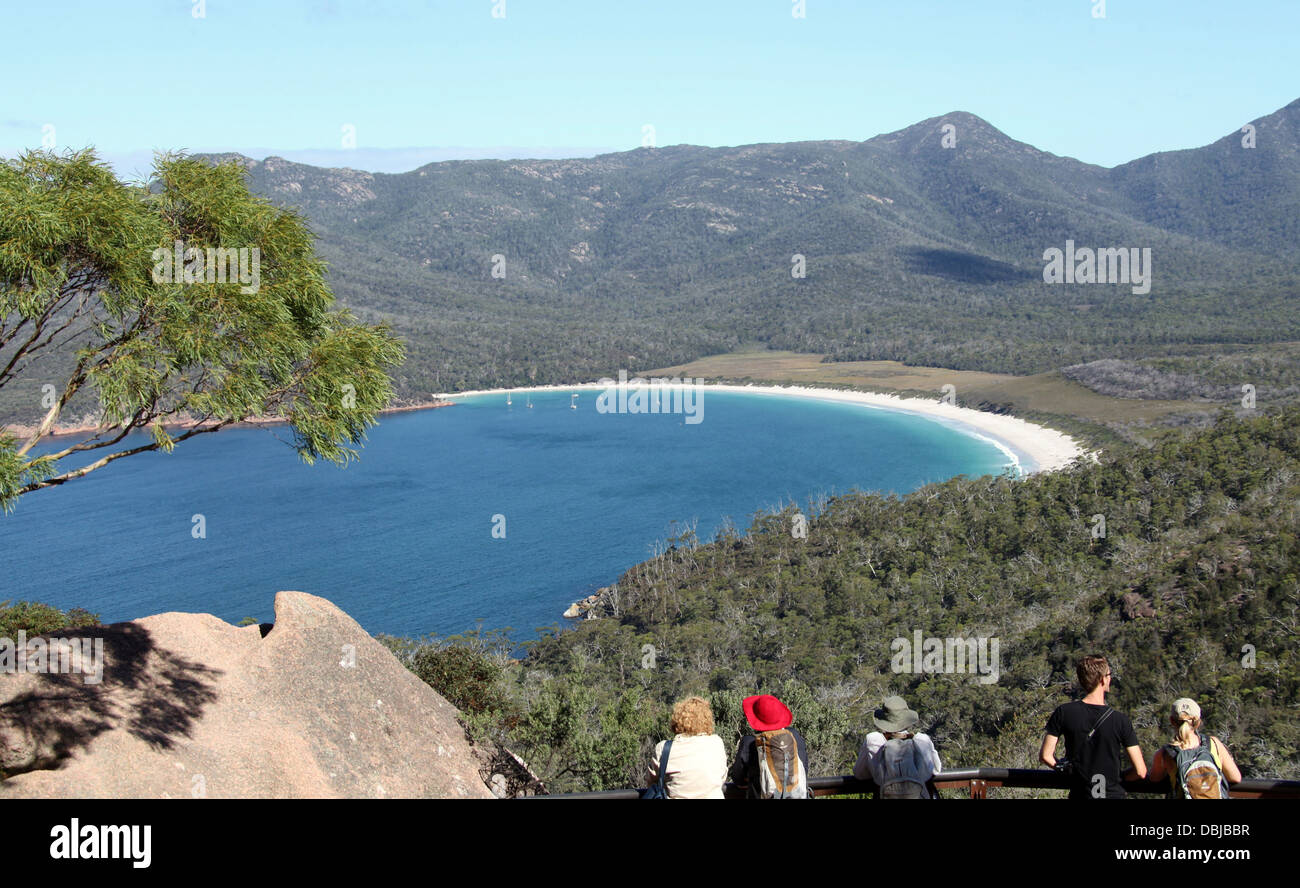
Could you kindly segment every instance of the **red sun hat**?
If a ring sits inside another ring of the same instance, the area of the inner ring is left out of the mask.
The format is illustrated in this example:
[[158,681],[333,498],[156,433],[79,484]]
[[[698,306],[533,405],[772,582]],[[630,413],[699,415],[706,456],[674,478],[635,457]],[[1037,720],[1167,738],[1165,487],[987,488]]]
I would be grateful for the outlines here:
[[741,704],[749,725],[756,731],[770,731],[782,729],[789,726],[794,719],[791,710],[776,697],[771,695],[758,695],[745,698]]

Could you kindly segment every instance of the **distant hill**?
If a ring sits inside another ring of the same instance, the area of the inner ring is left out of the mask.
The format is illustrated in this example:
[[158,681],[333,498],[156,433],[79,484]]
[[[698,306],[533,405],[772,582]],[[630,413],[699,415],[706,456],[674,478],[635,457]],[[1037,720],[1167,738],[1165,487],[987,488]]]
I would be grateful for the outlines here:
[[[1248,344],[1300,339],[1300,314],[1290,309],[1300,276],[1296,248],[1300,233],[1300,100],[1254,123],[1256,146],[1246,149],[1238,132],[1200,149],[1155,154],[1110,170],[1050,154],[1014,140],[977,116],[955,111],[861,143],[833,141],[714,148],[671,146],[572,160],[451,161],[392,176],[219,154],[207,157],[243,163],[253,188],[276,203],[301,209],[319,234],[338,297],[368,318],[389,317],[411,340],[412,354],[399,385],[404,394],[498,384],[558,381],[679,363],[749,342],[849,359],[892,359],[964,369],[1035,372],[1093,360],[1171,355],[1188,344]],[[1154,271],[1151,293],[1140,297],[1127,285],[1052,285],[1043,283],[1043,251],[1069,240],[1081,247],[1151,247]],[[792,255],[806,256],[807,277],[791,278]],[[493,255],[505,256],[505,279],[491,277]]]

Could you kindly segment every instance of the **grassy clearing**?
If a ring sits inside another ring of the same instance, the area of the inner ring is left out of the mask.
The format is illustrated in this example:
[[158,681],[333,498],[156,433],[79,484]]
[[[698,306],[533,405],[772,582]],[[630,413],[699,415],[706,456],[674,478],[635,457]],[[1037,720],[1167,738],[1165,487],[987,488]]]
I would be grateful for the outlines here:
[[1142,400],[1100,395],[1055,371],[1025,376],[904,365],[894,361],[822,362],[823,355],[749,349],[707,357],[681,365],[642,372],[646,376],[692,376],[714,381],[724,380],[776,384],[822,385],[936,398],[944,385],[954,385],[959,402],[966,406],[991,408],[1039,420],[1071,432],[1081,431],[1093,438],[1106,427],[1144,425],[1174,414],[1212,413],[1226,405],[1194,400]]

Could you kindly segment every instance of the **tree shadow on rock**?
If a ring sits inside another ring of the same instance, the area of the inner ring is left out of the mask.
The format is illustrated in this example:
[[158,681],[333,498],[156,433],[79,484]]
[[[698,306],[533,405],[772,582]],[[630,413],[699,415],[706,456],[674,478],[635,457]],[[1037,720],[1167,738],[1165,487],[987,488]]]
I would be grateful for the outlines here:
[[133,622],[106,626],[83,627],[50,634],[54,637],[103,640],[103,674],[100,683],[86,683],[89,676],[78,673],[0,674],[0,779],[35,770],[58,768],[72,754],[106,732],[120,729],[162,751],[173,747],[177,738],[189,737],[204,708],[216,699],[216,678],[223,673],[158,646],[147,630]]

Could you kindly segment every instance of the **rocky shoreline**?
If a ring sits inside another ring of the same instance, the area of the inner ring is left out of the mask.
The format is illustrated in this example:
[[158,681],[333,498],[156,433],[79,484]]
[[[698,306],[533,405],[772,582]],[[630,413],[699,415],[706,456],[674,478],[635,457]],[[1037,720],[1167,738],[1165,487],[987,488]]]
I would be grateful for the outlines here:
[[563,613],[563,617],[570,619],[596,619],[614,615],[617,591],[617,583],[600,589],[591,595],[574,603]]

